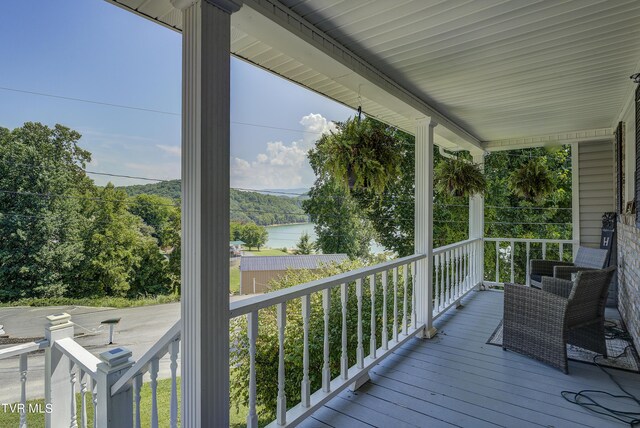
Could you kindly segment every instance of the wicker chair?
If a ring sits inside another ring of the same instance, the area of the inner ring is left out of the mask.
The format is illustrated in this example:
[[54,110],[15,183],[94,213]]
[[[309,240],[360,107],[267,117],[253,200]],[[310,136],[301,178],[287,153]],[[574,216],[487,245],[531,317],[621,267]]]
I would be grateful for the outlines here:
[[580,246],[577,252],[574,262],[532,259],[530,262],[530,269],[529,271],[531,287],[540,288],[542,277],[553,277],[567,280],[571,280],[571,274],[586,270],[603,269],[606,265],[608,257],[608,250],[604,249],[590,248]]
[[604,326],[604,313],[609,284],[616,268],[612,267],[606,269],[578,272],[574,282],[556,278],[543,277],[542,290],[515,284],[505,284],[504,299],[503,348],[527,355],[568,373],[566,344],[572,344],[607,356]]

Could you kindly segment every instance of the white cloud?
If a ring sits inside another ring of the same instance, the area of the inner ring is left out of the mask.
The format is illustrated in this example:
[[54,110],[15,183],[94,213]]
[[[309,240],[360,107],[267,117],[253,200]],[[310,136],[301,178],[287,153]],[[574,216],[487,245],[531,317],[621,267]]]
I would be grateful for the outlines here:
[[155,146],[164,152],[175,156],[181,156],[181,147],[179,146],[171,146],[158,144]]
[[255,160],[250,161],[239,158],[233,158],[231,164],[231,178],[232,186],[248,188],[284,188],[305,187],[312,186],[314,175],[307,161],[307,151],[314,146],[321,133],[325,133],[336,129],[335,124],[319,114],[312,113],[303,117],[299,123],[304,126],[306,132],[302,138],[287,144],[281,141],[267,142],[264,152],[256,155]]

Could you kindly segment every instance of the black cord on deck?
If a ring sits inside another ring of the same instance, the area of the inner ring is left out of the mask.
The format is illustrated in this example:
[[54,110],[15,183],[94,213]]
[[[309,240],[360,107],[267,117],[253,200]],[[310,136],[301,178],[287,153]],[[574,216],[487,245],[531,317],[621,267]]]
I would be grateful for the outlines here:
[[[588,410],[602,415],[607,416],[633,427],[640,425],[640,399],[627,391],[605,368],[598,364],[597,360],[602,355],[596,355],[593,359],[594,364],[602,370],[615,384],[624,394],[620,395],[613,394],[609,392],[600,390],[582,390],[577,392],[569,391],[561,391],[562,397],[569,402],[575,404]],[[620,328],[616,325],[609,324],[605,326],[606,330],[605,337],[608,339],[621,339],[630,343],[620,354],[609,358],[616,359],[625,355],[627,351],[632,352],[631,338],[629,333]],[[639,407],[639,411],[628,411],[620,409],[616,409],[602,405],[596,399],[593,395],[605,395],[617,399],[630,401]]]

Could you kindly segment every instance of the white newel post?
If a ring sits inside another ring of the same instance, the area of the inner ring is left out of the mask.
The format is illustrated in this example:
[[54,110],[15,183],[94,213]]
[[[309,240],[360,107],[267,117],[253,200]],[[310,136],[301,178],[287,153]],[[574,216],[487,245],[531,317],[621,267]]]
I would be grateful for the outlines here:
[[129,428],[133,427],[133,388],[129,386],[117,394],[112,397],[111,391],[112,387],[125,373],[134,363],[131,358],[132,352],[125,348],[114,348],[99,355],[101,362],[97,365],[96,388],[97,403],[95,416],[98,427],[110,427]]
[[71,385],[69,379],[69,368],[70,362],[68,357],[55,346],[55,342],[64,338],[73,338],[74,334],[74,325],[71,321],[71,316],[66,313],[51,315],[47,317],[49,324],[45,329],[45,337],[49,342],[50,346],[45,349],[45,403],[51,403],[51,413],[45,413],[45,426],[48,428],[63,427],[67,427],[71,426]]
[[183,355],[181,361],[182,426],[188,428],[229,426],[229,188],[230,78],[230,14],[240,9],[240,2],[233,0],[171,0],[173,6],[183,11],[182,189],[182,284],[181,309],[183,328],[182,337]]
[[414,240],[415,254],[426,254],[426,258],[416,262],[415,298],[417,322],[426,326],[421,336],[425,338],[432,338],[437,331],[433,326],[433,201],[433,168],[434,128],[438,124],[429,118],[421,118],[416,121],[415,146],[415,236]]
[[[480,239],[484,238],[484,194],[476,194],[469,198],[469,239]],[[474,286],[478,285],[482,286],[484,278],[484,242],[481,241],[476,244],[475,261],[474,265],[475,269],[474,276]],[[479,166],[482,171],[484,171],[484,151],[472,153],[473,162]]]

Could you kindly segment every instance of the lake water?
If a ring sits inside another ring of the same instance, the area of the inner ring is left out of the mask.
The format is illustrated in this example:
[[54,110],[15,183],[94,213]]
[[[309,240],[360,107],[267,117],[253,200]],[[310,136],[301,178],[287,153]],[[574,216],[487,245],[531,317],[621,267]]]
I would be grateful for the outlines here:
[[[266,228],[269,234],[268,240],[265,246],[272,248],[291,248],[295,247],[300,238],[300,236],[306,232],[310,235],[312,241],[315,241],[317,237],[314,230],[314,223],[304,223],[302,224],[298,224],[274,226],[267,226]],[[385,251],[385,249],[374,241],[371,242],[371,251],[375,254]]]

